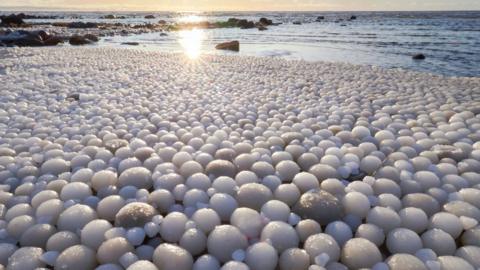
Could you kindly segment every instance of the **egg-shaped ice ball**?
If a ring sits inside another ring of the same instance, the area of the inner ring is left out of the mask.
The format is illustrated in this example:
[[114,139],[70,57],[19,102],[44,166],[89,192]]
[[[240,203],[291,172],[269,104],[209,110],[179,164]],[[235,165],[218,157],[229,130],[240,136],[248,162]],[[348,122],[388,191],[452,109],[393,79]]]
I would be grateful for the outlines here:
[[170,244],[160,244],[155,250],[153,257],[153,261],[157,268],[166,270],[187,269],[191,269],[193,265],[193,259],[191,254],[186,250],[176,245]]
[[216,227],[208,236],[207,243],[208,253],[214,256],[221,262],[225,263],[232,259],[233,252],[239,249],[246,249],[248,244],[246,236],[242,234],[240,230],[234,226],[230,225],[221,225]]

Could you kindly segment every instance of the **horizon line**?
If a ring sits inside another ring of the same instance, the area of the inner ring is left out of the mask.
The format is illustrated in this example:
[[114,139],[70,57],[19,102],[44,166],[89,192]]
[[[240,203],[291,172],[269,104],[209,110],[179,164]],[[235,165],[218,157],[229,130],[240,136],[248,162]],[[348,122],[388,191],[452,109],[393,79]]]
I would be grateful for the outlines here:
[[92,9],[70,8],[66,8],[60,7],[56,8],[48,7],[50,8],[45,8],[22,6],[0,6],[0,12],[8,11],[15,12],[38,12],[42,11],[43,12],[139,12],[143,13],[154,12],[184,12],[189,13],[212,12],[291,12],[295,13],[318,12],[450,12],[479,12],[480,9],[471,10],[459,9],[436,9],[428,10],[430,9],[414,10],[379,10],[381,9],[375,10],[163,10],[159,9],[149,10],[131,9],[133,10],[113,9]]

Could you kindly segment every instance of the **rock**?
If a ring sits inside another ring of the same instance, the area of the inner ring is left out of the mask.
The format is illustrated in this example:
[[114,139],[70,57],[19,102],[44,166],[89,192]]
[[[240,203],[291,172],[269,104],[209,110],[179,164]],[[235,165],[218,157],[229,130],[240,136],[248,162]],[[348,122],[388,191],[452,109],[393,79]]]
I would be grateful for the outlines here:
[[44,41],[44,46],[55,46],[59,44],[59,43],[63,43],[63,39],[57,36],[51,36],[45,40]]
[[69,94],[71,95],[67,96],[67,99],[69,99],[77,101],[80,99],[80,95],[77,93],[73,94]]
[[24,25],[25,23],[22,18],[21,14],[17,15],[13,14],[10,15],[1,17],[1,25],[12,27]]
[[266,26],[260,25],[257,27],[259,31],[264,31],[269,29],[265,27]]
[[137,42],[124,42],[120,44],[122,45],[137,46],[140,44]]
[[236,23],[237,27],[240,27],[242,29],[248,29],[253,28],[255,27],[255,23],[253,21],[249,21],[245,19],[241,19],[243,20],[238,20]]
[[164,32],[162,32],[161,31],[160,36],[168,36],[168,34]]
[[299,21],[294,21],[293,24],[296,25],[301,25],[303,24]]
[[411,57],[415,60],[422,60],[426,59],[426,56],[424,54],[418,53],[420,54],[416,54]]
[[43,42],[41,34],[45,36],[46,32],[42,31],[32,32],[21,30],[17,31],[15,31],[3,36],[0,36],[0,41],[5,44],[8,45],[14,45],[22,47],[29,47],[44,46],[44,42]]
[[106,15],[102,18],[107,19],[114,19],[118,18],[114,15],[110,14],[108,15]]
[[69,38],[69,43],[72,45],[84,45],[93,43],[94,42],[88,39],[84,37],[86,36],[75,35]]
[[87,22],[88,23],[80,22],[72,22],[66,25],[68,26],[66,27],[71,28],[97,28],[98,26],[98,24],[97,23]]
[[295,213],[304,219],[312,219],[316,221],[322,225],[326,225],[331,222],[339,220],[343,217],[344,213],[343,208],[340,201],[334,196],[328,192],[321,190],[316,189],[305,193],[300,197],[300,199],[293,208],[293,212]]
[[163,25],[167,23],[165,20],[159,20],[158,23],[159,24]]
[[88,34],[84,35],[84,38],[91,41],[96,42],[100,41],[98,40],[100,39],[96,36],[92,34]]
[[148,19],[155,19],[155,16],[153,15],[147,15],[143,18]]
[[316,19],[317,22],[319,22],[325,19],[325,17],[323,16],[318,16]]
[[273,24],[272,20],[262,17],[263,18],[260,18],[259,22],[264,25],[266,26],[271,25]]
[[216,49],[219,50],[227,50],[236,51],[238,52],[240,48],[240,44],[239,41],[230,41],[232,42],[227,42],[221,43],[215,46]]
[[350,18],[350,20],[355,20],[358,18],[354,15],[353,14]]

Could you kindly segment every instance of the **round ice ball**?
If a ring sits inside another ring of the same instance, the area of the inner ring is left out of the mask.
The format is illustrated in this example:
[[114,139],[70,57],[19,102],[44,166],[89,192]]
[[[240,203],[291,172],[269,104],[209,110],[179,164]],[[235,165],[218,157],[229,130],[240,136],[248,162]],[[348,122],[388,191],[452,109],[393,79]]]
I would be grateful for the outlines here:
[[131,227],[143,227],[146,223],[150,222],[153,217],[158,213],[151,205],[145,203],[137,202],[132,202],[122,207],[118,212],[115,217],[115,225],[118,226],[130,228]]
[[411,207],[407,207],[401,210],[400,210],[398,214],[399,214],[401,221],[401,227],[409,229],[417,233],[421,233],[427,229],[429,221],[427,216],[424,211],[419,208]]
[[123,206],[125,206],[125,201],[121,196],[117,195],[112,195],[104,198],[98,202],[97,207],[97,213],[100,218],[110,221],[114,221],[116,215]]
[[95,250],[99,247],[104,240],[104,235],[106,231],[112,228],[112,225],[106,220],[97,219],[92,221],[85,225],[81,231],[81,240],[82,244],[91,248]]
[[128,252],[134,252],[134,248],[125,238],[121,237],[114,237],[116,238],[109,239],[102,243],[98,249],[97,254],[97,259],[101,264],[110,263],[114,263],[119,264],[119,260],[121,256]]
[[342,199],[342,203],[346,214],[350,214],[355,215],[362,218],[366,217],[370,209],[370,202],[368,198],[368,197],[363,194],[362,193],[353,191],[346,194]]
[[310,264],[310,259],[309,255],[305,250],[297,248],[291,248],[282,252],[278,261],[279,263],[280,270],[307,270]]
[[274,195],[275,199],[279,200],[285,203],[290,206],[292,206],[297,202],[301,195],[300,191],[296,185],[294,184],[280,184],[282,185],[278,185],[274,191]]
[[273,195],[271,191],[265,186],[261,184],[255,183],[249,183],[241,186],[237,193],[236,199],[237,199],[239,206],[251,208],[260,211],[261,207],[267,202],[272,199]]
[[220,264],[218,260],[213,256],[207,254],[199,257],[195,262],[192,270],[216,270],[220,269]]
[[415,254],[423,246],[422,241],[418,235],[413,231],[408,229],[402,228],[398,228],[389,232],[387,236],[386,243],[388,249],[392,254],[399,253]]
[[152,262],[145,260],[139,260],[128,266],[127,270],[158,270],[158,268]]
[[236,209],[232,214],[230,218],[230,224],[238,228],[243,234],[249,238],[255,238],[259,236],[264,224],[263,223],[261,215],[256,211],[252,209],[244,207]]
[[54,265],[55,269],[70,269],[75,270],[90,269],[94,269],[97,264],[96,258],[96,254],[94,250],[86,246],[82,245],[77,245],[70,247],[61,252],[56,261]]
[[401,222],[401,220],[398,214],[390,208],[380,207],[376,207],[371,209],[368,214],[366,219],[367,223],[375,224],[386,232],[387,232],[400,226]]
[[[48,240],[46,246],[46,250],[50,251],[54,251],[61,252],[67,248],[80,244],[80,238],[76,235],[78,234],[68,231],[61,231],[52,235]],[[103,238],[102,236],[102,240],[103,242]]]
[[299,239],[297,234],[295,230],[292,226],[287,223],[279,221],[274,221],[267,224],[263,229],[261,233],[261,241],[269,241],[274,248],[280,253],[289,248],[297,247],[299,243]]
[[297,174],[300,172],[300,167],[294,161],[288,160],[283,160],[278,163],[275,167],[276,170],[278,175],[283,182],[290,182],[295,176]]
[[20,237],[20,246],[26,246],[39,247],[44,249],[48,240],[56,231],[55,227],[49,224],[36,224],[27,229]]
[[465,270],[474,270],[475,268],[468,262],[462,258],[453,256],[441,256],[437,258],[440,263],[441,267],[442,270],[456,270],[460,269]]
[[388,258],[386,261],[390,270],[427,270],[427,268],[421,260],[420,260],[416,257],[410,254],[406,254],[398,253],[400,254],[395,254]]
[[233,252],[239,249],[244,249],[248,246],[247,238],[243,235],[239,229],[231,225],[221,225],[216,227],[209,235],[207,240],[207,244],[208,252],[212,255],[216,257],[219,261],[224,263],[231,260]]
[[193,215],[191,219],[195,222],[196,226],[206,234],[210,233],[215,227],[221,224],[221,221],[219,215],[212,209],[207,208],[203,208],[196,211]]
[[325,228],[325,233],[331,236],[335,239],[339,246],[343,246],[345,242],[352,238],[353,237],[353,233],[349,225],[344,222],[340,221],[336,221],[327,225],[326,230]]
[[115,186],[118,180],[117,178],[117,174],[115,172],[107,170],[103,170],[98,172],[97,172],[92,176],[91,180],[91,184],[93,188],[97,191],[98,191],[109,186]]
[[440,229],[448,233],[455,239],[459,237],[463,230],[463,226],[459,218],[456,216],[450,213],[444,212],[440,212],[435,214],[430,218],[430,222],[429,227],[431,229],[435,228]]
[[274,270],[277,265],[278,258],[277,251],[269,244],[264,242],[260,242],[253,245],[248,248],[246,252],[245,262],[251,270]]
[[72,182],[74,183],[69,183],[63,187],[60,194],[60,198],[64,201],[73,200],[82,200],[92,195],[92,193],[90,188],[87,184],[80,182]]
[[339,220],[343,217],[343,208],[341,203],[336,197],[329,193],[325,191],[321,190],[314,190],[303,194],[300,199],[293,208],[293,212],[305,219],[312,219],[316,221],[322,225],[326,225],[331,222]]
[[91,208],[85,205],[78,204],[68,208],[61,213],[58,219],[57,226],[59,230],[68,230],[74,232],[81,229],[88,223],[93,220],[97,219],[97,215],[95,211]]
[[121,173],[118,179],[118,183],[119,187],[131,186],[135,186],[139,189],[145,188],[143,189],[149,189],[152,185],[151,172],[147,169],[143,167],[134,167],[126,170]]
[[480,247],[476,246],[463,246],[456,250],[455,256],[460,257],[467,261],[468,262],[477,269],[480,267]]
[[371,155],[370,155],[363,158],[360,163],[360,170],[370,175],[380,168],[381,164],[382,166],[382,162],[378,157]]
[[208,164],[205,169],[205,173],[210,176],[211,174],[214,178],[218,177],[223,176],[235,177],[236,171],[235,165],[230,162],[231,161],[223,160],[214,160],[209,163]]
[[341,256],[341,262],[351,269],[369,268],[373,267],[377,263],[382,261],[382,256],[377,246],[368,240],[363,238],[353,238],[346,242],[343,248]]
[[188,220],[187,216],[185,214],[178,212],[172,212],[165,217],[160,225],[160,234],[165,241],[173,243],[178,242],[182,236],[185,231],[185,226]]
[[328,261],[332,262],[337,261],[340,257],[340,248],[338,244],[333,237],[327,234],[323,233],[312,235],[305,241],[304,247],[305,251],[309,254],[311,263],[315,263],[315,258],[320,255],[324,254],[328,255]]
[[302,220],[297,224],[295,228],[301,242],[305,242],[308,237],[315,234],[321,233],[322,231],[320,224],[314,220],[310,219],[305,219],[303,220]]
[[43,174],[49,174],[58,175],[64,172],[66,172],[70,171],[70,165],[64,160],[59,158],[56,158],[45,161],[41,166],[42,175]]
[[153,261],[157,268],[165,270],[190,269],[193,267],[193,259],[190,253],[186,250],[178,246],[170,244],[160,244],[155,250],[153,257]]
[[422,238],[423,245],[425,248],[429,248],[433,250],[436,254],[440,256],[449,255],[453,255],[456,249],[456,244],[454,240],[451,235],[447,233],[440,229],[430,229],[422,234],[421,238]]
[[293,181],[292,181],[298,188],[302,193],[306,192],[312,189],[318,189],[319,187],[319,183],[317,179],[313,174],[306,172],[300,172],[294,176]]
[[41,257],[43,253],[43,249],[36,247],[22,247],[18,249],[9,257],[8,262],[7,269],[18,270],[41,268],[45,266],[45,263],[41,261]]
[[282,221],[287,222],[290,214],[290,209],[288,205],[280,201],[276,200],[270,200],[263,205],[261,209],[261,214],[265,217],[272,221]]
[[204,232],[200,230],[195,228],[191,228],[191,229],[186,230],[179,241],[179,245],[183,248],[187,250],[191,255],[195,256],[200,254],[205,250],[206,246],[207,238]]
[[377,226],[373,224],[367,224],[369,223],[365,224],[361,224],[357,229],[356,234],[355,232],[355,237],[359,238],[363,238],[368,240],[378,246],[382,245],[385,239],[385,234],[383,230]]
[[231,195],[223,193],[215,193],[210,199],[210,206],[220,217],[222,221],[227,221],[229,220],[231,215],[238,206],[237,202]]
[[219,269],[222,270],[250,270],[248,266],[244,263],[236,261],[230,261],[226,263]]

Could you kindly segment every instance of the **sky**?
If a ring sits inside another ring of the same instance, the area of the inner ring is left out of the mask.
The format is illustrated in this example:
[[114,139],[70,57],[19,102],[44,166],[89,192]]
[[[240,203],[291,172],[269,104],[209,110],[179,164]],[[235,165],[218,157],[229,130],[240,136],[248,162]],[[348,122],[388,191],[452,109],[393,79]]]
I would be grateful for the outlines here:
[[5,9],[46,10],[99,10],[122,11],[251,11],[349,11],[372,10],[392,11],[401,10],[409,11],[414,10],[480,10],[480,0],[222,0],[107,0],[0,0],[0,10]]

